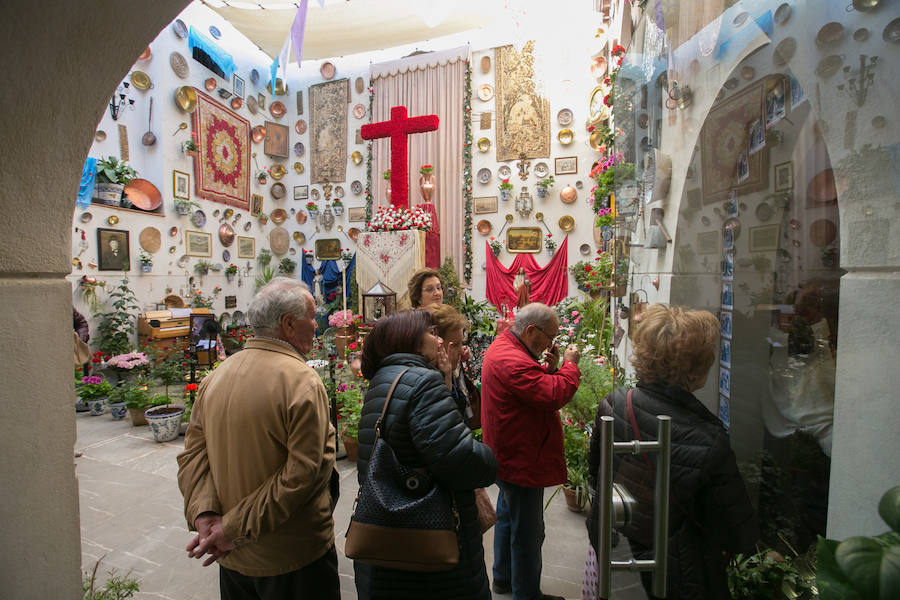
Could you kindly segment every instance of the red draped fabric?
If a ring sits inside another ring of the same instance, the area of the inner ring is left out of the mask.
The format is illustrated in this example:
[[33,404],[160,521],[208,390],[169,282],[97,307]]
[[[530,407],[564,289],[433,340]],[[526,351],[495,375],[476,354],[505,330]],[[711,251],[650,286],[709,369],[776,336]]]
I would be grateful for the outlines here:
[[527,253],[517,254],[509,268],[503,266],[486,243],[486,298],[501,311],[504,303],[510,309],[516,306],[517,297],[513,285],[516,274],[521,266],[532,283],[529,298],[530,302],[540,302],[553,306],[567,296],[568,286],[567,259],[567,235],[547,265],[542,268],[538,265],[533,255]]
[[438,217],[434,204],[430,202],[426,202],[417,206],[432,216],[432,227],[431,231],[427,232],[425,238],[425,266],[434,269],[439,269],[441,265],[440,246],[440,230],[438,224]]

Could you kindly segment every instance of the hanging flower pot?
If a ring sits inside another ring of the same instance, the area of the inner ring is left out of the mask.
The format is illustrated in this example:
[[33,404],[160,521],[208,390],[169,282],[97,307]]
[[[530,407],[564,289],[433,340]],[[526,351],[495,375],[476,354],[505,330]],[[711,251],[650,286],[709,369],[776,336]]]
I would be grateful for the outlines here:
[[309,216],[312,220],[316,220],[318,218],[319,212],[317,209],[308,209]]
[[234,281],[235,275],[234,273],[226,273],[226,279],[228,283],[230,283]]
[[547,188],[543,186],[537,186],[537,195],[539,199],[542,199],[546,198],[547,194]]
[[148,263],[142,262],[141,264],[141,268],[143,273],[150,273],[152,270],[152,263]]
[[332,207],[333,212],[335,216],[341,216],[344,212],[344,206],[341,204],[334,204]]
[[312,253],[307,253],[304,255],[304,259],[307,265],[312,265],[314,261],[314,257]]
[[174,440],[178,437],[181,420],[185,410],[184,405],[168,404],[167,405],[157,406],[146,410],[144,414],[156,442],[165,442]]
[[506,201],[510,200],[511,194],[511,190],[509,189],[501,189],[500,192],[500,196],[501,200]]

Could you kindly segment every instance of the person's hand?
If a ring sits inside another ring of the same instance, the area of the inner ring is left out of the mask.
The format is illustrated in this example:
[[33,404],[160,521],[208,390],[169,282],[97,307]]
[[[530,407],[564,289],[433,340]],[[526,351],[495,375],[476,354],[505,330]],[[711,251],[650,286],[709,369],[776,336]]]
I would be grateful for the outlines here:
[[441,342],[438,347],[438,351],[435,363],[435,365],[446,377],[450,377],[452,374],[452,366],[447,347]]
[[237,547],[225,536],[221,523],[221,515],[210,512],[202,514],[196,518],[194,523],[198,533],[191,541],[186,548],[190,558],[201,558],[207,554],[211,555],[202,563],[204,567],[212,564],[217,560],[225,556]]
[[472,354],[469,345],[463,345],[462,347],[461,362],[467,362],[472,358]]
[[573,362],[577,364],[580,359],[580,353],[576,345],[570,344],[567,348],[564,354],[564,361],[569,361]]
[[551,373],[556,371],[558,367],[559,363],[559,350],[558,345],[554,344],[544,351],[543,357],[549,366],[549,372]]

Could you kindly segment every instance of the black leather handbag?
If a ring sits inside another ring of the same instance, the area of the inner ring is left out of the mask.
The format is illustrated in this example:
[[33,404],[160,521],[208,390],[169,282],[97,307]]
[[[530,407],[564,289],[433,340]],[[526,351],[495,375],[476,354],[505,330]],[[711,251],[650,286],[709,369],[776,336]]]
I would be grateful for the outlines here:
[[346,538],[345,553],[348,558],[370,564],[406,571],[429,572],[451,570],[459,561],[459,517],[453,495],[439,486],[427,472],[400,464],[390,446],[381,436],[381,429],[391,397],[401,377],[409,369],[405,369],[393,380],[380,416],[375,425],[376,436],[365,479],[358,493]]

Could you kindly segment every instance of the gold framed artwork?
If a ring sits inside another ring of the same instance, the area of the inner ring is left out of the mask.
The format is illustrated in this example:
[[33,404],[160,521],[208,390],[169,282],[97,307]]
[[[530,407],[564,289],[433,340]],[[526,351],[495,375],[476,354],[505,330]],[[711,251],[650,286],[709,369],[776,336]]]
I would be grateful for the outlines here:
[[347,157],[347,100],[349,92],[349,83],[347,79],[340,79],[310,86],[308,95],[310,116],[309,131],[310,165],[311,171],[310,184],[345,181]]
[[328,238],[326,239],[320,239],[315,241],[315,249],[316,259],[321,260],[338,260],[341,256],[341,246],[340,239],[336,238]]
[[570,157],[559,157],[554,159],[554,175],[577,174],[577,156],[572,156]]
[[102,228],[97,229],[99,271],[126,271],[130,270],[130,257],[129,232],[125,230],[118,230]]
[[190,175],[173,169],[173,194],[175,198],[186,199],[190,199]]
[[366,219],[366,211],[365,207],[354,207],[347,209],[348,221],[353,222],[364,222]]
[[252,259],[256,257],[255,248],[255,238],[250,237],[238,236],[237,239],[237,257],[240,259]]
[[265,121],[266,136],[264,142],[264,153],[268,156],[282,158],[287,158],[289,150],[289,131],[286,125]]
[[489,196],[487,197],[478,197],[474,198],[474,214],[481,214],[498,213],[498,196]]
[[212,234],[198,231],[185,230],[185,254],[190,256],[207,257],[212,257]]
[[262,211],[263,205],[263,195],[253,194],[251,198],[251,216],[256,217],[260,215]]
[[536,253],[541,251],[543,235],[541,227],[510,227],[507,230],[506,249],[511,253]]
[[791,191],[793,184],[793,161],[788,161],[774,166],[774,191]]

